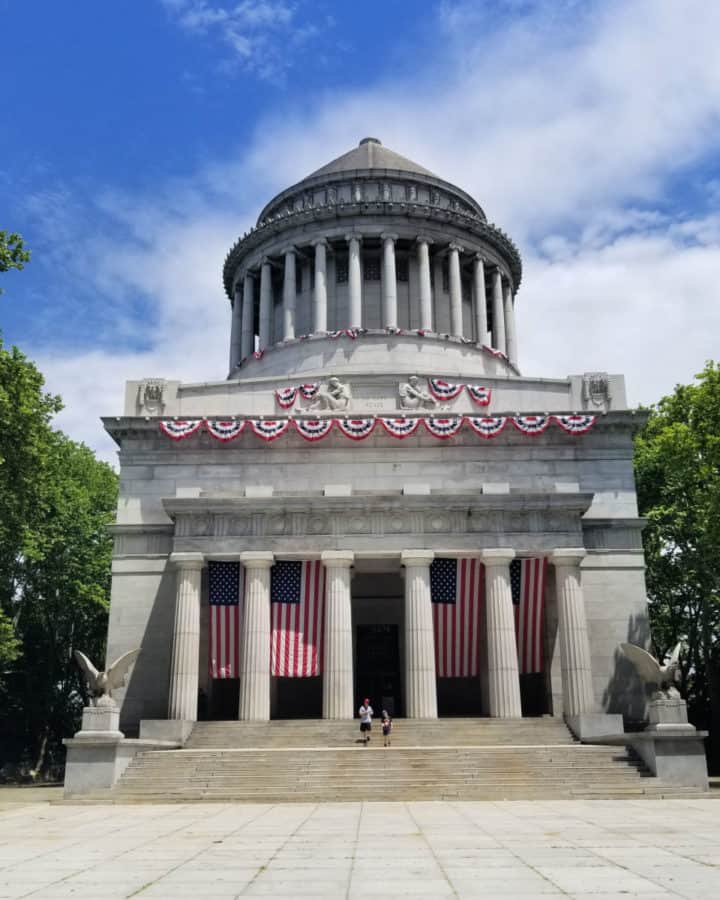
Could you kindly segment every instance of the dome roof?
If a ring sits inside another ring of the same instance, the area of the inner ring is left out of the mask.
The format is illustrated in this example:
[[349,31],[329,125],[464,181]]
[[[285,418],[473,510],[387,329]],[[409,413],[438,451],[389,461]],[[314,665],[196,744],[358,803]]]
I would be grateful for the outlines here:
[[436,177],[432,172],[390,149],[383,146],[380,140],[374,137],[367,137],[362,139],[357,147],[344,154],[313,172],[307,177],[312,178],[357,170],[380,169]]

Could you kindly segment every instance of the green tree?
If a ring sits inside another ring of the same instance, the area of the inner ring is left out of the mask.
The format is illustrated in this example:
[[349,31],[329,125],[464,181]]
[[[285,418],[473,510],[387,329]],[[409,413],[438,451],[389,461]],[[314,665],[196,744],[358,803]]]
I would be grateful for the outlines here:
[[[5,272],[11,269],[23,269],[25,263],[30,260],[30,251],[25,249],[23,240],[21,235],[0,230],[0,272]],[[0,287],[0,294],[4,292]]]
[[698,725],[710,728],[713,758],[720,756],[720,494],[720,364],[709,362],[693,384],[680,386],[651,409],[648,420],[635,439],[635,465],[640,513],[649,520],[644,534],[651,622],[658,653],[664,653],[678,640],[684,640],[686,647],[682,662],[683,683],[692,719]]

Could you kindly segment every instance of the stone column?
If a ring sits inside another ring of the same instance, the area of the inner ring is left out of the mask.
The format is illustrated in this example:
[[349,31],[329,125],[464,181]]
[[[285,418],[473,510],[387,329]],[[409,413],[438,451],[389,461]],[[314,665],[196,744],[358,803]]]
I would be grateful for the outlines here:
[[401,560],[405,568],[405,648],[406,670],[405,678],[406,714],[407,718],[437,718],[436,670],[430,579],[430,565],[434,556],[433,551],[423,550],[402,551]]
[[512,287],[508,281],[504,287],[504,320],[506,339],[506,352],[509,360],[513,365],[517,365],[517,342]]
[[285,251],[284,258],[283,305],[283,340],[292,340],[295,336],[295,309],[297,289],[296,280],[296,252],[294,247],[290,247]]
[[272,326],[273,301],[272,290],[272,270],[270,261],[264,257],[261,268],[259,322],[259,349],[265,349],[270,345]]
[[549,559],[555,567],[558,613],[558,625],[561,661],[564,713],[567,718],[596,711],[592,681],[591,659],[584,602],[581,584],[580,565],[586,553],[584,548],[555,550]]
[[239,720],[268,721],[270,717],[270,633],[271,629],[270,594],[270,569],[273,563],[273,553],[265,551],[247,551],[240,554],[240,560],[245,569],[245,586],[241,641]]
[[314,279],[313,310],[313,333],[319,333],[327,332],[327,240],[319,239],[314,242],[315,254]]
[[362,239],[359,235],[351,234],[346,236],[348,244],[348,278],[349,300],[349,318],[347,328],[362,328],[362,281],[360,248]]
[[451,243],[449,246],[449,284],[451,320],[450,333],[455,336],[462,336],[463,332],[462,301],[462,289],[459,254],[464,250],[459,244]]
[[493,347],[506,354],[506,340],[504,322],[504,307],[502,281],[502,274],[500,268],[495,268],[493,276]]
[[241,352],[241,358],[245,359],[252,355],[254,348],[254,296],[255,278],[252,273],[248,272],[244,276],[243,296],[242,319]]
[[421,236],[417,238],[417,250],[419,279],[420,329],[431,331],[433,326],[431,277],[429,255],[429,244],[433,242],[428,238]]
[[382,292],[382,300],[383,328],[397,328],[397,284],[395,254],[395,242],[398,236],[394,234],[382,233],[381,237],[383,241]]
[[172,553],[169,560],[177,569],[177,582],[168,710],[168,719],[197,721],[199,663],[201,578],[204,559],[201,553]]
[[518,718],[522,717],[519,678],[519,674],[509,565],[515,554],[512,549],[491,549],[483,551],[482,560],[485,566],[486,598],[486,619],[488,655],[489,707],[490,716],[501,718]]
[[241,285],[238,281],[234,289],[232,309],[229,367],[231,375],[236,370],[237,366],[241,359],[241,328],[242,302]]
[[350,570],[354,560],[354,553],[347,551],[327,551],[322,553],[321,558],[326,570],[325,615],[323,677],[323,719],[352,719],[354,715],[353,661]]
[[484,345],[487,341],[487,334],[488,330],[486,296],[485,282],[484,261],[481,255],[477,254],[474,256],[473,271],[473,282],[474,290],[476,342]]

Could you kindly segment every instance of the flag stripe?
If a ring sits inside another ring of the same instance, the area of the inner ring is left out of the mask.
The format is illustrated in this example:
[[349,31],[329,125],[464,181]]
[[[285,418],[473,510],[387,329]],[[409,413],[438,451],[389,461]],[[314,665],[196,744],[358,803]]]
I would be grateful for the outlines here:
[[271,672],[273,676],[290,677],[308,677],[320,675],[322,670],[322,640],[324,624],[325,578],[324,569],[320,561],[310,561],[298,562],[278,561],[273,568],[271,598],[272,613],[271,620]]
[[211,678],[223,679],[239,677],[240,661],[240,630],[244,581],[244,573],[238,562],[210,561],[208,568],[209,576],[209,673]]
[[479,651],[479,620],[482,602],[482,567],[479,559],[465,558],[460,560],[440,559],[433,562],[431,572],[431,584],[436,668],[438,677],[468,677],[477,675]]
[[544,594],[547,564],[547,560],[543,558],[522,559],[514,560],[511,564],[511,577],[513,597],[519,673],[524,674],[541,673],[543,668]]

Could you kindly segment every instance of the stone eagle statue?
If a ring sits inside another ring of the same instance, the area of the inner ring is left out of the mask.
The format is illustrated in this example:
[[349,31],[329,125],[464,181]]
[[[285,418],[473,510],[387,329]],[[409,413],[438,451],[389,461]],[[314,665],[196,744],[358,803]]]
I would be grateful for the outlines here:
[[103,671],[98,671],[86,655],[78,650],[73,651],[75,658],[83,672],[86,680],[91,706],[115,706],[112,696],[113,690],[123,686],[130,667],[137,658],[140,652],[140,647],[122,655]]
[[639,646],[628,643],[620,643],[620,649],[629,661],[633,663],[640,678],[647,684],[656,685],[657,689],[653,695],[653,699],[676,697],[681,696],[675,686],[677,681],[680,667],[680,655],[682,647],[682,642],[678,642],[672,651],[666,664],[662,665],[649,653]]

